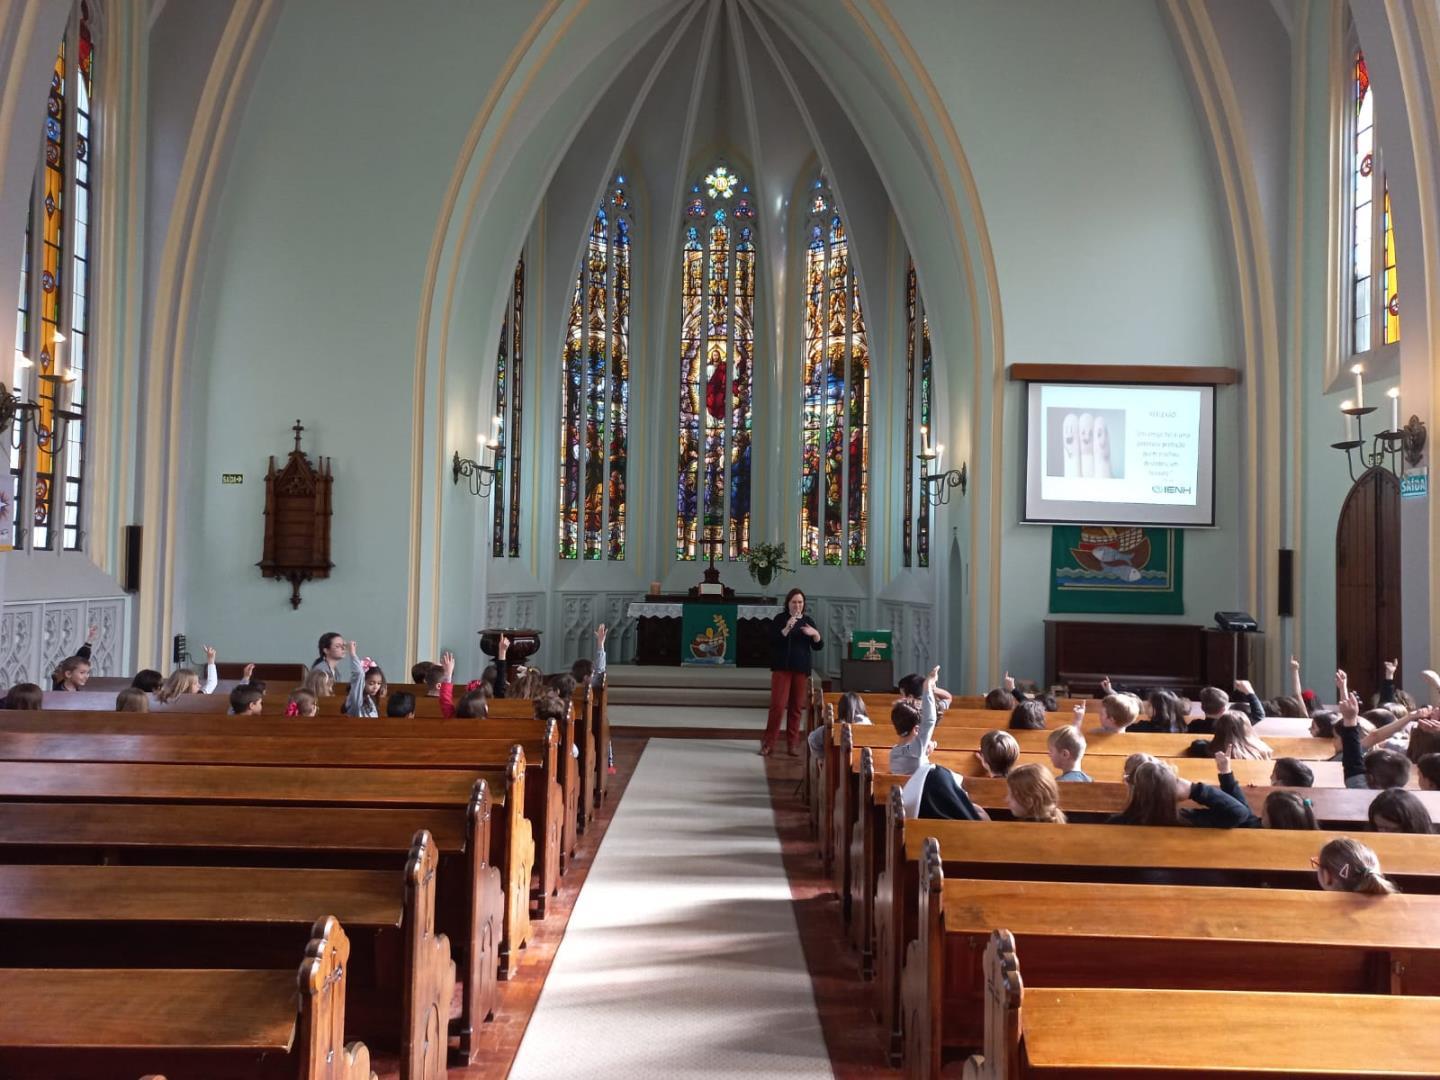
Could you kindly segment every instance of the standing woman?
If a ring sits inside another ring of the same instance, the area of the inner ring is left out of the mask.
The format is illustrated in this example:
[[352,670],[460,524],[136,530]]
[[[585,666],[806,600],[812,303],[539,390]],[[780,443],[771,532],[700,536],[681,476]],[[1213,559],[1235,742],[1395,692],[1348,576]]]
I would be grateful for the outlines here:
[[812,666],[812,654],[823,646],[821,634],[814,622],[805,612],[806,597],[801,589],[793,588],[787,593],[784,610],[775,617],[772,623],[771,694],[767,727],[759,753],[765,756],[770,755],[779,732],[782,713],[787,715],[787,735],[788,751],[791,756],[798,756],[801,733],[800,719]]

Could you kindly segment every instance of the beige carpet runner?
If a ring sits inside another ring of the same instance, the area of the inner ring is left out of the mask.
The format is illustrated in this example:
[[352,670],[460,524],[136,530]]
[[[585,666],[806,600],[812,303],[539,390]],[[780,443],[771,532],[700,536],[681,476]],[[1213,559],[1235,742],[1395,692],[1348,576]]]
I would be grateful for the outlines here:
[[566,1076],[645,1078],[765,1076],[830,1078],[831,1071],[792,909],[763,766],[755,741],[654,739],[648,744],[597,854],[510,1074],[519,1080],[550,1080]]

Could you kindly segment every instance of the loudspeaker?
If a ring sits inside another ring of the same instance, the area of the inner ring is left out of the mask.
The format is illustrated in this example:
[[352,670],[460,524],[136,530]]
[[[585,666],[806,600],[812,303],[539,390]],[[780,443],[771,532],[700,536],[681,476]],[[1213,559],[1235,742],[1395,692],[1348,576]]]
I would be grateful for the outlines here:
[[175,665],[185,665],[188,661],[188,644],[186,635],[182,634],[174,635],[172,660]]
[[122,587],[126,592],[135,593],[140,590],[142,546],[142,526],[137,524],[124,526],[125,542]]
[[1278,580],[1277,613],[1283,617],[1294,617],[1294,549],[1278,549]]

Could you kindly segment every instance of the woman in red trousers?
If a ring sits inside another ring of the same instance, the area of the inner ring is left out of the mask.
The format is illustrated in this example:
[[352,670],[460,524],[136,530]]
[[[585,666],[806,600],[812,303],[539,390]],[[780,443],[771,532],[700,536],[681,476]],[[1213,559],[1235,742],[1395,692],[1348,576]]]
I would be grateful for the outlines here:
[[822,635],[814,622],[805,612],[806,598],[801,589],[794,588],[786,595],[785,608],[772,621],[771,693],[767,729],[761,745],[761,755],[770,756],[779,732],[782,713],[787,714],[787,735],[788,751],[791,756],[798,756],[801,736],[801,712],[806,700],[806,692],[812,667],[812,654],[823,647]]

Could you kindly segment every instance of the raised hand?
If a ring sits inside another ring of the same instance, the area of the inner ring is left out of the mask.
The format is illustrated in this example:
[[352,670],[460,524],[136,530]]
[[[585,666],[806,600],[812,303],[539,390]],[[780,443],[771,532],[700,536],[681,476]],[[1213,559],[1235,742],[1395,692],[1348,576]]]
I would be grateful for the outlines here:
[[502,633],[497,644],[497,659],[502,660],[506,659],[510,643],[510,639]]
[[1114,692],[1112,684],[1107,675],[1100,680],[1100,688],[1103,694],[1108,696]]
[[1227,754],[1224,751],[1215,753],[1214,758],[1216,765],[1218,774],[1222,776],[1231,773],[1231,763]]
[[1360,706],[1358,695],[1347,692],[1341,695],[1338,705],[1342,720],[1342,724],[1347,727],[1353,727],[1358,725]]
[[1298,676],[1300,672],[1300,663],[1296,656],[1292,655],[1289,658],[1288,663],[1289,669],[1293,675]]
[[253,674],[256,665],[252,662],[245,665],[242,674],[242,683],[249,683]]
[[451,683],[455,664],[455,657],[452,651],[446,650],[441,653],[441,664],[443,672],[443,680]]
[[940,667],[937,665],[932,667],[926,677],[926,683],[932,689],[938,681]]
[[1007,670],[1003,677],[1003,686],[1006,691],[1014,691],[1016,686],[1016,681]]
[[350,656],[358,658],[358,647],[357,642],[352,640],[348,644],[348,649]]
[[1343,698],[1346,694],[1348,690],[1348,674],[1342,669],[1337,669],[1335,676],[1336,684],[1339,697]]
[[87,635],[85,640],[87,644],[93,645],[98,639],[100,632],[99,626],[94,624],[89,625]]
[[1087,708],[1088,702],[1084,701],[1074,706],[1072,710],[1073,714],[1072,725],[1076,727],[1082,726]]
[[1387,680],[1393,680],[1398,667],[1398,658],[1396,659],[1383,661],[1384,677]]
[[604,648],[607,634],[607,626],[603,623],[599,623],[595,630],[594,635],[596,640],[597,648]]
[[206,645],[202,647],[205,655],[206,663],[211,664],[215,663],[217,652],[213,647]]
[[1244,695],[1253,695],[1254,692],[1252,684],[1247,680],[1237,678],[1234,682],[1234,687],[1236,691]]

